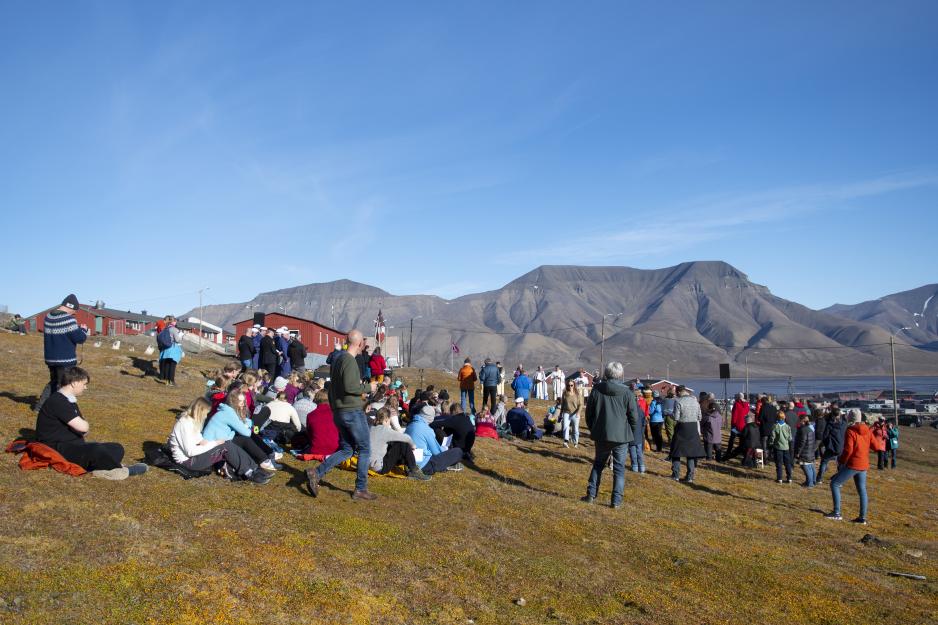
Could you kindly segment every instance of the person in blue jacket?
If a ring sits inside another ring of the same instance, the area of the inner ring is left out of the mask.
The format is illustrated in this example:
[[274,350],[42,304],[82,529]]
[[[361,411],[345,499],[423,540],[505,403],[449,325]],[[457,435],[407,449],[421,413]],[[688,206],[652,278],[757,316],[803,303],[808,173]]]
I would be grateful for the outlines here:
[[252,368],[256,370],[259,369],[259,362],[261,341],[266,332],[267,328],[257,324],[253,326],[256,331],[253,335],[254,354],[252,358]]
[[519,368],[518,374],[511,384],[511,386],[515,393],[515,400],[521,399],[527,401],[530,397],[532,385],[531,379],[525,375],[524,370]]
[[524,439],[529,439],[540,440],[544,434],[544,429],[537,428],[533,419],[525,407],[525,400],[519,397],[515,401],[515,407],[510,410],[506,416],[506,421],[510,428],[512,434]]
[[278,330],[276,341],[277,350],[281,353],[280,364],[278,368],[278,375],[287,379],[292,371],[292,366],[288,354],[290,343],[290,333],[286,327],[283,327]]
[[245,451],[266,471],[273,471],[279,468],[275,463],[271,454],[266,453],[251,437],[252,433],[252,422],[247,415],[245,396],[243,387],[239,386],[229,391],[224,401],[218,405],[216,412],[209,416],[202,430],[202,439],[212,441],[230,441]]
[[428,424],[426,419],[434,420],[436,414],[434,408],[429,405],[424,405],[420,412],[413,415],[411,422],[407,425],[405,432],[412,440],[416,448],[422,450],[423,458],[416,463],[425,474],[429,475],[449,469],[457,471],[462,469],[461,461],[463,457],[463,450],[457,447],[453,447],[445,451],[441,447],[432,428]]
[[655,447],[655,452],[661,452],[663,447],[663,437],[662,433],[664,424],[664,418],[660,399],[660,395],[658,391],[653,391],[652,400],[648,408],[648,416],[652,437]]

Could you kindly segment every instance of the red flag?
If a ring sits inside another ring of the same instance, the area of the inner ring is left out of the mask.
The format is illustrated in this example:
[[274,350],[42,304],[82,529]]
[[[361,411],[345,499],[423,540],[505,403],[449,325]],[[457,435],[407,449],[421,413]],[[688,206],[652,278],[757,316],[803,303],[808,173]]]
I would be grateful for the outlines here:
[[458,345],[454,342],[452,344],[452,350],[454,354],[459,354],[460,352]]
[[375,338],[378,343],[382,343],[384,340],[386,332],[385,320],[384,319],[381,311],[379,308],[378,316],[374,323],[375,323]]

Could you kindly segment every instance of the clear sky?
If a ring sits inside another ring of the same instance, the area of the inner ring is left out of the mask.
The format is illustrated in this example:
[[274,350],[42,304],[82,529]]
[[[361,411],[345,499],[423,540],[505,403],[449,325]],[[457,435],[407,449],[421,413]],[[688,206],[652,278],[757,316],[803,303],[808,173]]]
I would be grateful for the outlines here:
[[937,2],[612,2],[277,2],[2,2],[0,6],[0,201],[4,225],[2,303],[25,315],[57,303],[69,292],[116,307],[178,314],[197,304],[196,290],[207,286],[206,303],[245,301],[262,291],[346,277],[397,293],[434,293],[447,297],[498,287],[541,264],[625,265],[652,269],[691,260],[726,260],[779,295],[816,308],[864,300],[938,281],[938,6]]

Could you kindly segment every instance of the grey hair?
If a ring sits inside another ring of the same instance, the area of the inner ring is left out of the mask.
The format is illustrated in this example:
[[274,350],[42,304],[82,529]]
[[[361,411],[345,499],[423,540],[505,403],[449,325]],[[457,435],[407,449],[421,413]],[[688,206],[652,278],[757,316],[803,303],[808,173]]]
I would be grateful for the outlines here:
[[611,361],[605,366],[604,373],[604,378],[608,380],[620,380],[624,378],[624,367],[619,361]]
[[856,423],[862,421],[862,411],[858,408],[851,408],[848,412],[848,419],[850,423]]

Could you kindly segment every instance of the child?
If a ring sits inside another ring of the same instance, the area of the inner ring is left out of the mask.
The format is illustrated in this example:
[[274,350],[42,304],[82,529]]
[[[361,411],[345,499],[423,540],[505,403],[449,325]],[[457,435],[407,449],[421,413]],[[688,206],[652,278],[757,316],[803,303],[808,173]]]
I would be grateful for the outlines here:
[[785,484],[790,484],[791,480],[793,465],[791,449],[792,435],[791,428],[785,421],[785,414],[779,410],[776,421],[771,432],[768,437],[768,447],[773,450],[776,468],[777,483],[783,483],[782,476],[782,470],[783,464],[785,471]]
[[[887,431],[887,459],[890,460],[892,469],[896,469],[896,464],[897,450],[899,446],[899,429],[896,423],[889,423]],[[884,468],[886,464],[884,460]]]

